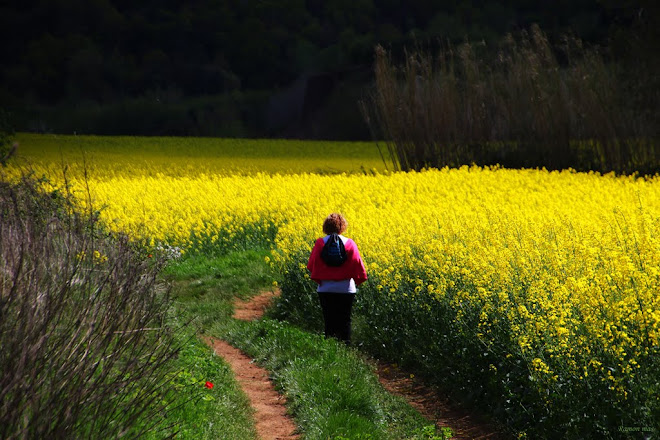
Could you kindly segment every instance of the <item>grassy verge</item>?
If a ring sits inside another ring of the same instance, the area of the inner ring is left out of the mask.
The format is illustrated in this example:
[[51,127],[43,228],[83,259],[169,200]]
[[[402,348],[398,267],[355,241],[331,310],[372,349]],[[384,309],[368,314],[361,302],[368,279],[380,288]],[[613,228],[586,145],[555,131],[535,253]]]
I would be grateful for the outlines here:
[[[226,339],[256,359],[258,363],[270,371],[276,386],[287,397],[290,410],[305,439],[443,439],[426,420],[402,400],[387,393],[380,385],[371,365],[355,350],[316,334],[310,334],[285,323],[268,319],[252,322],[240,322],[231,318],[233,297],[245,298],[272,285],[274,275],[264,261],[266,249],[231,253],[218,257],[190,255],[168,267],[165,274],[174,284],[174,295],[180,319],[196,322],[199,331]],[[200,426],[199,438],[210,438],[199,423],[200,413],[186,415],[187,426]],[[216,415],[207,414],[201,417],[207,422]],[[216,417],[227,417],[221,413]]]
[[[180,345],[181,349],[173,366],[178,372],[171,382],[172,388],[178,395],[174,405],[164,416],[169,420],[170,432],[178,439],[235,439],[256,440],[257,436],[252,417],[252,409],[246,397],[242,392],[239,385],[234,378],[231,368],[220,358],[214,355],[209,348],[194,335],[187,335]],[[142,438],[149,439],[161,439],[165,433],[159,432]]]
[[203,331],[218,323],[225,323],[230,320],[233,310],[232,302],[235,297],[246,299],[255,293],[272,285],[273,273],[264,260],[269,253],[264,250],[251,250],[230,253],[222,256],[188,255],[184,258],[171,264],[165,269],[164,274],[173,283],[173,293],[180,319],[187,322],[191,321]]
[[[270,282],[269,269],[263,262],[263,252],[247,251],[217,258],[196,255],[187,257],[168,265],[162,275],[171,283],[176,315],[174,319],[180,323],[182,330],[179,335],[181,349],[173,367],[178,372],[171,382],[172,387],[179,395],[176,403],[166,416],[170,420],[171,432],[177,432],[177,438],[190,439],[258,439],[252,416],[253,410],[234,377],[230,367],[198,338],[199,334],[213,324],[230,320],[232,309],[231,301],[235,296],[247,298],[251,292],[258,291],[265,283]],[[250,277],[241,276],[249,271]]]

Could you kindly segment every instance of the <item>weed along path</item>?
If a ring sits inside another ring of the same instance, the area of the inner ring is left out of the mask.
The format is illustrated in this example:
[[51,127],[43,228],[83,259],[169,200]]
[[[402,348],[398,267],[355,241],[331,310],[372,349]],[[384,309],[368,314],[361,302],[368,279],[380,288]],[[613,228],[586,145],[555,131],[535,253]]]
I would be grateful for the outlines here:
[[[215,353],[223,358],[231,367],[237,380],[255,412],[255,424],[258,435],[261,440],[292,440],[300,438],[295,432],[296,426],[286,412],[286,399],[276,391],[270,379],[267,371],[255,364],[251,358],[222,339],[206,337],[205,342],[212,347]],[[273,292],[265,291],[248,301],[235,300],[234,318],[242,320],[253,320],[262,316],[271,299],[277,294]]]

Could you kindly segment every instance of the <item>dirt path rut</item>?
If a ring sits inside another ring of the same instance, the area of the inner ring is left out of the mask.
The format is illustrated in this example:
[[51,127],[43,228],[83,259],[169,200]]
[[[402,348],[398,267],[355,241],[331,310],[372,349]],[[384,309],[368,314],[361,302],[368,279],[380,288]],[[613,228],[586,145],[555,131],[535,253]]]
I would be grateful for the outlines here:
[[380,382],[386,390],[393,394],[404,397],[408,403],[429,420],[435,423],[438,428],[447,427],[452,429],[453,439],[460,440],[504,440],[504,436],[498,433],[496,428],[478,416],[465,410],[461,409],[437,392],[421,383],[410,374],[401,370],[395,365],[379,362],[376,367]]

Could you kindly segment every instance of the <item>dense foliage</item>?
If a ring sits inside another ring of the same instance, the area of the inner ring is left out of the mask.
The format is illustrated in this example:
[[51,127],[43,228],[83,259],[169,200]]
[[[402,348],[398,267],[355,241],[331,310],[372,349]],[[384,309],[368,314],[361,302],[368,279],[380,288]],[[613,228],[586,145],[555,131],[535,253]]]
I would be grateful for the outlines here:
[[[458,391],[461,396],[489,407],[502,421],[533,438],[619,438],[618,426],[639,426],[660,430],[657,381],[660,317],[656,292],[660,287],[658,243],[658,180],[648,181],[569,172],[464,168],[370,177],[305,177],[306,194],[299,194],[297,203],[308,203],[305,212],[287,210],[287,222],[278,228],[274,259],[282,275],[283,300],[277,314],[316,331],[321,321],[305,264],[325,211],[340,209],[349,217],[349,235],[358,242],[371,277],[359,292],[356,337],[368,350],[423,372],[426,377]],[[332,181],[342,189],[328,198],[321,197],[322,192]]]
[[[624,3],[605,0],[533,3],[519,0],[491,0],[478,3],[389,0],[385,2],[332,0],[245,1],[241,0],[178,2],[104,0],[6,1],[0,5],[0,57],[4,63],[0,73],[0,105],[14,109],[20,130],[122,134],[187,134],[252,136],[268,134],[268,124],[263,115],[270,94],[283,89],[307,72],[332,72],[331,82],[350,84],[336,98],[341,102],[328,113],[335,118],[339,108],[354,105],[355,86],[365,86],[370,76],[351,77],[355,69],[370,72],[375,44],[381,44],[402,55],[402,47],[436,43],[438,38],[491,42],[536,23],[553,36],[569,30],[592,42],[611,43],[619,55],[632,53],[635,48],[652,55],[652,49],[640,49],[654,41],[655,8],[649,0],[632,0]],[[364,135],[366,130],[350,132],[346,123],[337,124],[345,137]],[[337,129],[317,134],[336,137],[342,134]],[[194,97],[219,97],[210,101],[190,101]],[[57,117],[64,111],[69,120]],[[630,38],[630,29],[635,29],[635,38]]]
[[10,147],[14,133],[14,129],[9,119],[8,113],[0,107],[0,165],[5,166],[12,155],[15,154],[16,145],[15,144]]
[[69,1],[4,2],[0,12],[3,44],[1,56],[6,66],[1,81],[5,89],[23,96],[32,94],[42,100],[55,101],[67,98],[106,99],[115,94],[140,95],[146,90],[176,88],[188,95],[214,94],[240,88],[271,88],[289,83],[305,69],[333,69],[352,64],[369,64],[375,43],[398,44],[411,41],[409,33],[415,30],[419,39],[442,37],[460,39],[467,35],[476,39],[504,33],[540,20],[542,26],[559,30],[571,27],[588,37],[603,39],[611,20],[606,9],[594,1],[581,0],[567,5],[559,3],[533,8],[526,2],[487,2],[482,8],[460,2],[445,2],[441,8],[428,1],[349,2],[337,1],[218,1],[172,2],[101,0],[84,2]]

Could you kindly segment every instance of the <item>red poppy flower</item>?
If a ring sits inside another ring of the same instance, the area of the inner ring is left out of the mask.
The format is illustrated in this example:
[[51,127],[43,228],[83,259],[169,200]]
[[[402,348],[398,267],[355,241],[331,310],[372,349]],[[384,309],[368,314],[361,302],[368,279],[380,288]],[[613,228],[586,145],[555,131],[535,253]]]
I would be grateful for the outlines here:
[[212,382],[207,381],[205,384],[205,387],[209,389],[212,389],[214,385]]

